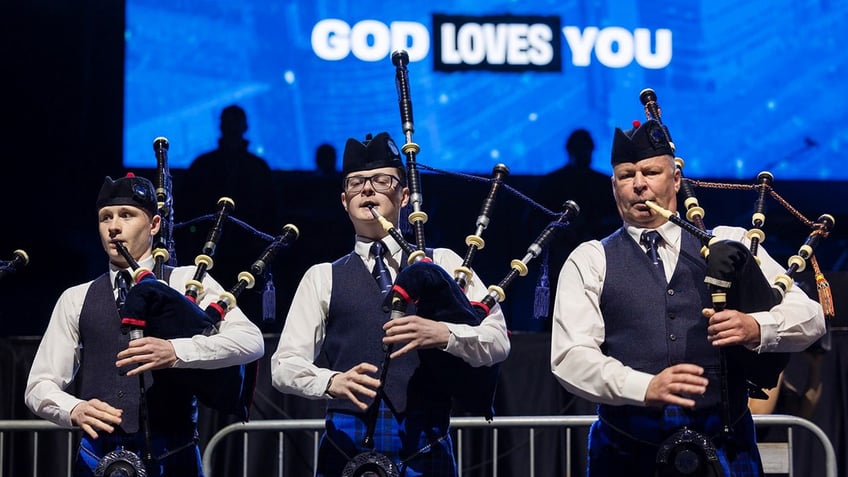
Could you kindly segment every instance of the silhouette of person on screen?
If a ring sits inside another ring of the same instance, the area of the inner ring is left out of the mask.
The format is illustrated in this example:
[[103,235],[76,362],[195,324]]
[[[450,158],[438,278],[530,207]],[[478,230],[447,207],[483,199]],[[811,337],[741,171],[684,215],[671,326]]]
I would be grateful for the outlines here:
[[220,117],[220,127],[221,135],[218,141],[218,148],[200,155],[191,164],[186,174],[185,182],[186,190],[183,198],[185,211],[193,217],[211,212],[220,197],[225,196],[234,200],[236,204],[236,215],[260,229],[264,225],[273,225],[275,216],[269,213],[269,207],[273,207],[274,201],[271,171],[266,161],[248,150],[249,141],[244,138],[248,125],[246,113],[242,108],[236,105],[231,105],[224,108]]
[[[568,137],[565,143],[566,164],[541,178],[536,196],[538,202],[553,211],[560,211],[565,200],[574,200],[581,208],[580,214],[572,221],[571,225],[556,235],[554,241],[548,249],[548,275],[550,279],[550,306],[555,296],[556,278],[566,258],[575,247],[586,240],[602,238],[615,230],[621,225],[616,206],[610,193],[611,187],[610,175],[594,170],[591,166],[595,145],[590,133],[585,129],[575,129]],[[553,307],[549,306],[547,320]]]
[[[220,135],[217,148],[198,156],[191,164],[185,175],[182,189],[175,191],[175,210],[180,222],[214,213],[220,197],[228,197],[234,201],[235,207],[232,216],[265,233],[276,235],[281,227],[276,211],[277,196],[270,168],[264,159],[248,151],[249,142],[244,136],[248,128],[247,114],[239,105],[230,105],[223,109],[220,116]],[[248,231],[231,223],[226,223],[217,250],[215,260],[216,277],[227,287],[235,283],[238,272],[246,269],[259,255],[267,243]],[[179,259],[188,263],[201,251],[212,221],[199,223],[178,235]],[[248,316],[257,317],[262,316],[260,299],[258,291],[262,291],[260,284],[240,296],[238,305],[251,312]]]
[[337,177],[341,180],[340,172],[337,169],[337,152],[335,147],[328,143],[323,143],[316,148],[315,155],[315,161],[316,171],[320,176],[330,178]]

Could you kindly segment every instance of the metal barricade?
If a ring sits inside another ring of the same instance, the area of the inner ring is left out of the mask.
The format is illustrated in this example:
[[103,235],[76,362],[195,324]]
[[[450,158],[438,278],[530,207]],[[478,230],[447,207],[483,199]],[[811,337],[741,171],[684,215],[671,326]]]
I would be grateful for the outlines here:
[[[473,429],[490,429],[492,433],[492,455],[498,456],[498,429],[517,428],[527,428],[529,432],[530,455],[528,477],[535,477],[535,449],[534,430],[542,428],[565,428],[569,441],[571,429],[577,427],[589,427],[596,420],[596,416],[534,416],[530,417],[496,417],[491,423],[482,418],[456,417],[451,419],[451,425],[456,436],[455,443],[460,471],[462,477],[462,449],[464,444],[463,431]],[[277,477],[284,477],[283,465],[285,457],[285,431],[313,431],[313,456],[317,455],[319,438],[324,426],[323,419],[309,419],[307,420],[267,420],[232,424],[218,431],[209,441],[203,454],[203,465],[207,477],[220,477],[213,475],[212,458],[219,444],[227,437],[235,433],[242,433],[242,477],[249,477],[247,467],[249,444],[248,432],[277,431]],[[784,426],[790,427],[789,440],[783,448],[789,461],[789,472],[791,477],[791,450],[792,442],[791,425],[809,430],[820,442],[825,452],[826,477],[836,477],[837,473],[835,452],[832,444],[821,428],[809,421],[798,417],[786,415],[754,415],[754,424],[759,427]],[[495,459],[492,473],[493,477],[499,477],[497,459]],[[566,444],[566,453],[571,447]],[[313,472],[316,464],[313,457]]]
[[[29,446],[33,450],[28,456],[17,453],[13,457],[17,459],[22,458],[31,458],[32,477],[39,476],[39,464],[43,462],[39,454],[41,444],[40,439],[41,435],[46,432],[66,432],[66,454],[65,461],[66,475],[70,477],[72,469],[71,463],[75,452],[74,445],[74,429],[60,427],[50,422],[37,420],[0,420],[0,477],[5,477],[6,459],[6,450],[7,446],[6,435],[13,432],[31,432],[31,442]],[[13,477],[25,477],[17,475]]]
[[[461,476],[463,448],[466,444],[465,433],[475,429],[490,430],[492,439],[490,451],[493,456],[499,455],[499,430],[527,428],[529,435],[528,441],[530,456],[527,476],[535,477],[535,430],[547,428],[560,428],[566,430],[566,441],[570,441],[570,433],[573,428],[588,427],[596,420],[596,416],[534,416],[530,417],[496,417],[491,423],[482,418],[458,417],[450,419],[455,437],[456,452]],[[284,477],[285,445],[285,433],[293,431],[309,431],[312,435],[312,456],[317,455],[319,438],[324,426],[323,419],[303,419],[299,420],[267,420],[233,424],[225,427],[213,435],[205,447],[203,455],[203,465],[207,477],[222,477],[213,475],[212,457],[226,438],[238,433],[242,434],[242,476],[248,477],[247,457],[250,445],[249,433],[267,431],[277,432],[275,476]],[[792,474],[792,427],[804,428],[818,439],[824,449],[826,477],[837,477],[836,456],[833,446],[821,428],[809,421],[798,417],[785,415],[754,415],[754,422],[759,427],[786,426],[789,430],[787,442],[761,444],[766,471]],[[61,427],[45,421],[31,420],[0,420],[0,477],[4,477],[6,465],[7,434],[15,432],[29,432],[27,447],[32,451],[24,455],[17,453],[12,457],[30,459],[32,472],[26,474],[35,477],[39,474],[39,464],[46,461],[40,456],[41,444],[40,436],[47,432],[64,432],[64,467],[71,476],[76,430]],[[500,476],[496,459],[493,459],[492,476]],[[567,442],[564,452],[569,453],[570,446]],[[50,459],[54,460],[58,457],[51,454]],[[770,464],[777,467],[769,471]],[[312,466],[314,471],[315,463],[313,458]]]

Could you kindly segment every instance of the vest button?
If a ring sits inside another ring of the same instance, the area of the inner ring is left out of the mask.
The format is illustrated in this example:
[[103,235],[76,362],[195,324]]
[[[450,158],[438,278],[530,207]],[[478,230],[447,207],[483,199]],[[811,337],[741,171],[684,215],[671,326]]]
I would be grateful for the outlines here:
[[669,313],[668,317],[670,318],[668,319],[674,320],[676,317],[677,316],[673,313]]
[[671,334],[670,336],[669,334],[669,339],[672,341],[676,341],[677,338],[675,334]]
[[673,289],[668,289],[667,292],[668,295],[673,296],[675,292],[674,291]]
[[123,390],[119,390],[117,394],[117,395],[119,398],[123,398],[125,396],[125,392]]

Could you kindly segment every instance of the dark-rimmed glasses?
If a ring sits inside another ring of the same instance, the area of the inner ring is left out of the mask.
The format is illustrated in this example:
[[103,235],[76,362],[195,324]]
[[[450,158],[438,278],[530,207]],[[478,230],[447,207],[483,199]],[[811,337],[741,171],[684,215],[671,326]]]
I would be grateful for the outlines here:
[[399,178],[393,175],[385,173],[381,173],[370,176],[350,176],[345,179],[343,186],[346,193],[351,194],[356,194],[361,193],[364,188],[366,182],[370,182],[373,189],[377,192],[387,192],[391,190],[400,182]]

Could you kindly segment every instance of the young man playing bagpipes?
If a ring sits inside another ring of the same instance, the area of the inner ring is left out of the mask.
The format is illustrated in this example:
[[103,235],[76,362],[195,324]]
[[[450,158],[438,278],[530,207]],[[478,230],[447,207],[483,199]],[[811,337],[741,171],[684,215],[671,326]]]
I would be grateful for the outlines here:
[[[334,477],[359,464],[379,467],[384,475],[447,477],[458,475],[450,437],[451,396],[450,375],[463,366],[482,368],[504,361],[510,348],[505,321],[498,305],[479,322],[461,323],[447,321],[446,315],[464,307],[469,310],[469,299],[480,299],[487,293],[484,285],[475,275],[462,295],[418,301],[418,313],[392,319],[384,303],[410,270],[424,270],[443,285],[454,280],[446,274],[461,265],[463,259],[449,249],[435,248],[427,252],[433,263],[407,265],[408,254],[376,218],[377,213],[396,227],[400,212],[410,199],[405,170],[396,144],[386,132],[364,140],[348,139],[343,156],[344,183],[340,202],[348,214],[355,231],[354,251],[334,262],[315,265],[306,272],[297,289],[272,361],[272,382],[278,390],[312,399],[327,399],[326,426],[318,452],[318,476]],[[454,358],[458,364],[438,369],[431,363]],[[378,379],[391,361],[383,381]],[[458,291],[455,284],[443,288]],[[491,396],[483,406],[491,406]]]
[[[67,289],[58,300],[34,360],[27,384],[25,402],[34,413],[61,426],[77,426],[84,432],[73,470],[73,476],[112,475],[176,477],[198,477],[203,475],[197,443],[197,401],[192,390],[184,386],[196,370],[218,370],[255,361],[264,354],[264,345],[260,330],[236,307],[202,334],[187,333],[184,337],[163,339],[152,332],[170,329],[179,318],[196,317],[205,320],[203,310],[184,296],[187,281],[192,278],[196,267],[165,268],[164,284],[151,277],[142,285],[132,283],[130,264],[151,270],[153,263],[152,244],[161,224],[153,183],[141,177],[129,176],[113,180],[107,176],[96,200],[99,235],[108,259],[108,271],[94,280]],[[201,307],[213,302],[224,289],[208,275],[202,281],[205,292],[196,301]],[[132,335],[121,320],[132,313],[132,324],[146,323],[150,336]],[[139,308],[162,310],[158,317]],[[75,380],[79,394],[70,394]],[[123,246],[130,259],[118,252]],[[130,313],[131,301],[139,305]]]

